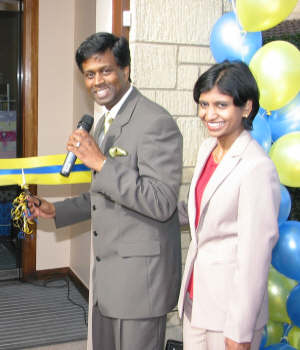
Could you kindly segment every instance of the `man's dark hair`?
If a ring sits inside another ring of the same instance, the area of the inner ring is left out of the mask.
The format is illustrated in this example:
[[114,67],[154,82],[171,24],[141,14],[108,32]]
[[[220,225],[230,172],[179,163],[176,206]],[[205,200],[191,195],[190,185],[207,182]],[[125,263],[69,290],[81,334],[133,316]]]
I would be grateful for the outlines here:
[[107,49],[111,50],[118,65],[123,68],[130,65],[130,56],[129,43],[125,37],[118,37],[110,33],[104,32],[100,32],[94,34],[90,36],[84,41],[81,44],[77,50],[75,58],[78,66],[82,73],[82,63],[88,59],[95,54],[100,53],[104,53]]
[[231,96],[233,99],[234,105],[240,107],[244,106],[248,100],[252,100],[252,110],[247,118],[242,118],[243,127],[247,130],[251,130],[253,121],[259,109],[259,92],[256,81],[247,65],[240,61],[223,61],[225,62],[215,64],[199,77],[195,84],[193,93],[194,101],[198,104],[201,93],[209,91],[216,86],[220,91],[222,93]]

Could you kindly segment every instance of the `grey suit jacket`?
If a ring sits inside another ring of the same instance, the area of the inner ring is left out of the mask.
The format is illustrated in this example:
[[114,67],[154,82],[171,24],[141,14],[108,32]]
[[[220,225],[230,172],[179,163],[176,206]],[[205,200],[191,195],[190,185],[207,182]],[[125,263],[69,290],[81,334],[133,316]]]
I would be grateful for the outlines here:
[[[91,218],[92,223],[94,255],[93,274],[93,302],[98,304],[102,313],[106,316],[117,318],[144,318],[161,316],[170,311],[177,304],[181,275],[181,253],[178,214],[176,208],[182,168],[182,137],[176,123],[166,110],[144,97],[134,88],[113,122],[100,147],[107,159],[100,173],[94,171],[90,191],[78,197],[56,203],[56,226],[60,227]],[[127,156],[109,157],[110,147],[119,147],[127,152]],[[95,128],[95,139],[98,139],[103,123],[103,117]]]

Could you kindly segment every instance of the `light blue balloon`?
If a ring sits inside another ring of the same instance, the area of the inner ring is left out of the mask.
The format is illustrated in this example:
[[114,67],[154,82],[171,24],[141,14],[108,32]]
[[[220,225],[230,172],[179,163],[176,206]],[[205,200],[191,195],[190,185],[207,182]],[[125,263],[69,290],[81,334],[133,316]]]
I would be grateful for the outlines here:
[[272,255],[272,265],[281,273],[288,277],[297,281],[300,281],[300,222],[296,221],[284,221],[279,227],[279,239],[276,245],[273,250]]
[[268,350],[298,350],[296,349],[295,348],[290,346],[290,345],[282,343],[278,343],[280,344],[274,344],[269,346],[263,349]]
[[253,122],[253,129],[251,132],[252,137],[263,147],[266,152],[267,153],[268,153],[271,147],[272,142],[271,131],[270,127],[267,121],[264,116],[264,112],[260,109],[255,118]]
[[288,297],[286,305],[287,309],[287,314],[288,312],[289,317],[295,326],[300,327],[300,285],[298,285],[292,289],[289,296]]
[[276,141],[280,137],[286,134],[291,132],[300,131],[300,92],[290,103],[278,110],[272,111],[272,112],[269,118],[269,124],[271,129],[272,137],[273,141]]
[[261,32],[245,32],[240,25],[238,20],[234,12],[228,12],[218,19],[218,20],[213,27],[210,38],[210,47],[214,57],[217,62],[221,62],[225,60],[240,60],[248,64],[255,53],[262,45],[262,36]]
[[289,193],[286,187],[281,184],[280,187],[281,199],[279,213],[278,218],[278,222],[279,226],[281,224],[288,219],[291,209],[291,198]]

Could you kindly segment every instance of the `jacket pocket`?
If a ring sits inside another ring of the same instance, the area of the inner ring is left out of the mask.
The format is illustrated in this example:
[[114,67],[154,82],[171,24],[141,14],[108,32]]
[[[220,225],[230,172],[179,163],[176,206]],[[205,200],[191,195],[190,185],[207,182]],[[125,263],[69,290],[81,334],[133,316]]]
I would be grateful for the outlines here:
[[118,253],[121,257],[125,258],[129,257],[150,256],[156,256],[160,255],[160,242],[158,241],[142,241],[144,242],[123,243],[119,243],[118,248]]

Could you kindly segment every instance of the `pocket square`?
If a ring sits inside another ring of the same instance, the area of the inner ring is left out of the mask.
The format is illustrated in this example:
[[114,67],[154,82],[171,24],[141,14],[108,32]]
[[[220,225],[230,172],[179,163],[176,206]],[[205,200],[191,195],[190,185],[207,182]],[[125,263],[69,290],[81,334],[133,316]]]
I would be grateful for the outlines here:
[[119,156],[126,156],[128,155],[127,151],[126,151],[121,148],[117,147],[113,147],[109,149],[109,155],[113,158]]

